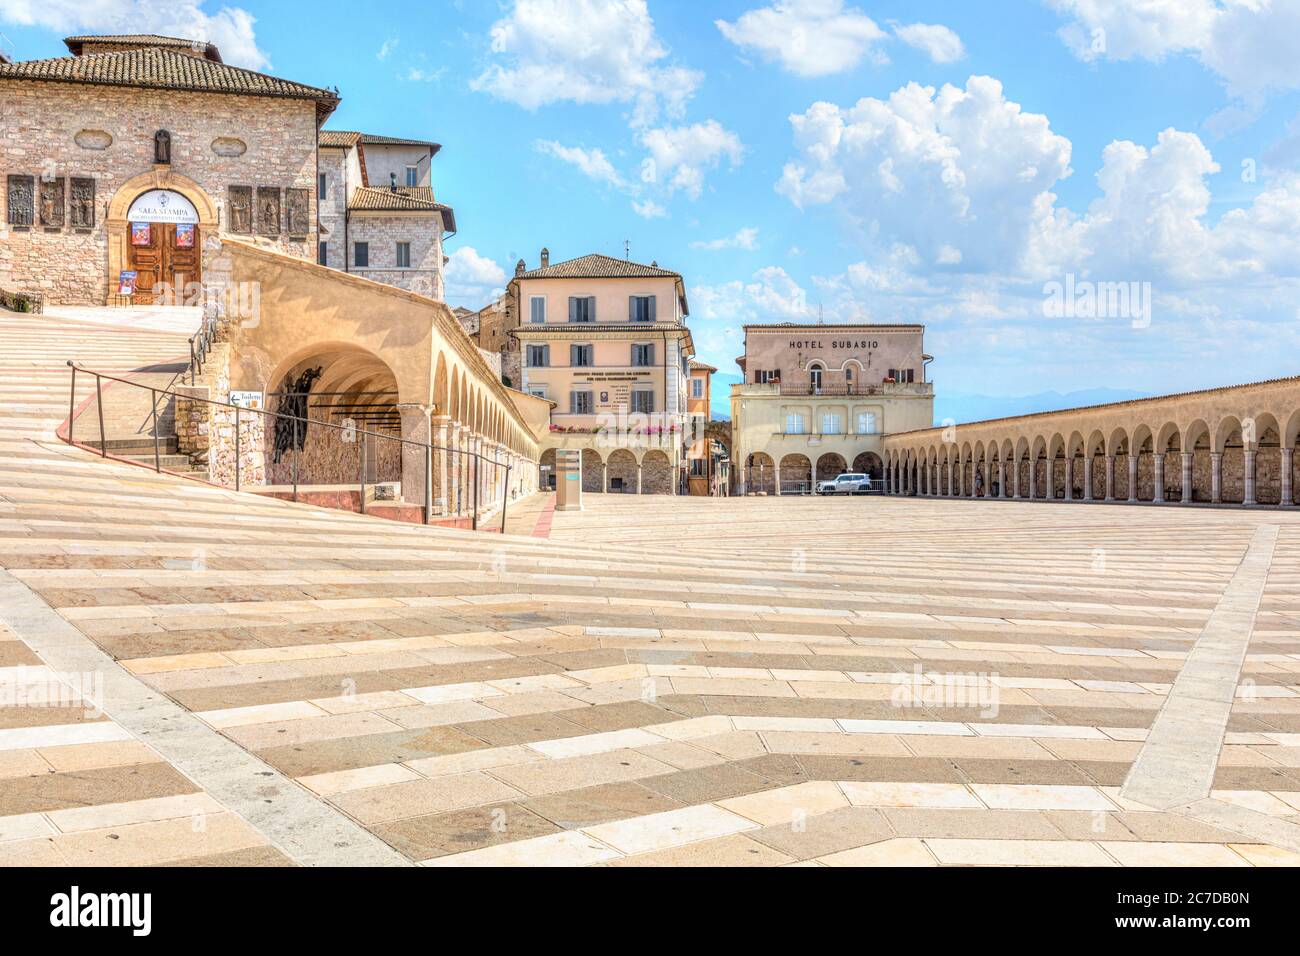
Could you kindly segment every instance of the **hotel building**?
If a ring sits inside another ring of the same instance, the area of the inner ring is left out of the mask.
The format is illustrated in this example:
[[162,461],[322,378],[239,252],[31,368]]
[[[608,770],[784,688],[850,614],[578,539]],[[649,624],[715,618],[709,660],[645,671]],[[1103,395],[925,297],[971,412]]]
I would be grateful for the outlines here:
[[550,435],[542,439],[542,485],[553,481],[556,448],[582,449],[584,491],[654,494],[684,494],[688,453],[688,383],[694,347],[685,320],[690,311],[681,274],[657,267],[594,254],[551,265],[548,250],[542,249],[540,267],[529,271],[521,259],[507,293],[518,306],[518,325],[511,331],[520,343],[522,391],[554,403]]
[[732,386],[732,480],[738,494],[809,493],[814,481],[829,479],[844,471],[866,472],[879,482],[884,474],[883,442],[888,435],[930,427],[933,423],[933,384],[926,380],[926,368],[932,357],[924,353],[923,325],[781,323],[745,326],[745,355],[738,359],[745,382]]

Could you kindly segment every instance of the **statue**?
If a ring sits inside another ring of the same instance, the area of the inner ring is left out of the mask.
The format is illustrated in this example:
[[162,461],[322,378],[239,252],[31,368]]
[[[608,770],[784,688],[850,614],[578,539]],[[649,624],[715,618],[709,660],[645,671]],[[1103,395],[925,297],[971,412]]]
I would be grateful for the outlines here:
[[253,230],[253,192],[250,186],[232,186],[228,190],[229,200],[228,227],[229,231],[239,234],[251,234]]
[[275,427],[273,464],[279,464],[285,451],[292,449],[298,454],[304,449],[307,435],[308,400],[312,386],[322,376],[322,367],[306,369],[279,399]]
[[171,137],[169,132],[165,130],[159,130],[155,135],[155,164],[160,165],[170,165],[172,160],[171,157]]

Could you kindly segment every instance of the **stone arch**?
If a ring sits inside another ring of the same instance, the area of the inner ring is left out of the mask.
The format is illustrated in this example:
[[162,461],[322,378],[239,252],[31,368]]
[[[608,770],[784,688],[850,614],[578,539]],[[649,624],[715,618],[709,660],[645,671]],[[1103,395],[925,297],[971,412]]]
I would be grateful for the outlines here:
[[641,481],[641,494],[671,495],[674,489],[674,473],[667,454],[660,449],[651,449],[645,453],[642,460]]
[[603,492],[605,483],[604,464],[603,460],[598,452],[590,448],[582,449],[581,458],[582,489],[584,493],[598,493]]
[[853,460],[852,471],[868,474],[872,481],[874,487],[878,486],[883,476],[884,466],[879,455],[873,452],[860,452]]
[[816,465],[816,481],[831,480],[847,470],[847,464],[843,456],[835,452],[829,452],[819,456]]
[[805,455],[797,453],[791,453],[782,457],[779,464],[780,473],[780,489],[782,494],[801,493],[809,493],[812,489],[812,465],[810,459]]
[[208,272],[213,255],[206,243],[207,239],[217,237],[220,231],[219,213],[215,202],[197,182],[166,167],[160,167],[130,178],[120,185],[109,202],[105,215],[105,223],[108,251],[107,272],[105,278],[105,302],[114,293],[118,277],[129,261],[129,225],[127,217],[131,204],[143,193],[156,189],[164,189],[180,193],[193,205],[198,215],[199,238],[204,272]]
[[618,448],[611,452],[606,463],[606,480],[608,492],[639,494],[638,479],[638,465],[635,455],[626,448]]
[[756,452],[749,455],[747,460],[744,464],[745,472],[743,479],[745,488],[748,493],[772,495],[776,490],[776,466],[771,456],[764,452]]
[[1277,505],[1281,499],[1282,437],[1282,428],[1275,416],[1267,411],[1254,417],[1256,455],[1255,460],[1255,501],[1260,504]]

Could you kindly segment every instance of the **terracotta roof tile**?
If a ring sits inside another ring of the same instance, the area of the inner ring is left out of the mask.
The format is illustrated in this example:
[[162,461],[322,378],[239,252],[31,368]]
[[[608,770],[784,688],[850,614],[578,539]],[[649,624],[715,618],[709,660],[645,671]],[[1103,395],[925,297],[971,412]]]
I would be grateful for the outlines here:
[[452,232],[456,231],[454,212],[450,207],[434,201],[431,187],[399,187],[395,190],[387,187],[357,187],[347,205],[350,211],[376,212],[414,211],[437,212],[442,213],[445,228]]
[[45,82],[59,82],[147,89],[160,89],[260,96],[315,101],[318,120],[323,120],[335,109],[339,101],[338,95],[328,90],[308,86],[159,47],[149,47],[118,52],[18,62],[0,65],[0,78]]
[[592,254],[525,272],[515,278],[527,279],[548,278],[635,278],[658,277],[681,279],[681,274],[660,268],[598,254]]

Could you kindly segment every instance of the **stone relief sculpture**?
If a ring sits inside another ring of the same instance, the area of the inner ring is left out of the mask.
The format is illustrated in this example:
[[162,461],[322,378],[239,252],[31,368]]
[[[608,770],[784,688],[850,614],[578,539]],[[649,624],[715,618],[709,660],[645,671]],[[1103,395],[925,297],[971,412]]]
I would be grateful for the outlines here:
[[322,367],[308,368],[293,382],[286,378],[286,391],[280,396],[277,410],[278,416],[275,421],[274,450],[273,463],[280,464],[284,452],[293,449],[300,453],[304,448],[307,436],[308,399],[315,381],[321,377]]
[[309,231],[310,192],[306,189],[290,188],[286,191],[286,227],[289,235],[295,237],[306,236]]
[[34,221],[34,180],[32,176],[18,175],[8,175],[7,198],[8,224],[12,226],[32,226]]
[[41,224],[48,228],[62,228],[66,222],[65,199],[65,181],[62,177],[50,180],[42,180],[40,187],[40,210]]
[[257,220],[259,234],[266,236],[279,236],[281,229],[280,204],[280,190],[276,187],[258,187],[257,194]]
[[230,232],[240,234],[253,234],[252,186],[229,186],[228,191],[228,227]]
[[91,178],[72,178],[70,184],[70,209],[71,225],[75,228],[93,228],[96,220],[95,200],[96,190],[95,180]]

